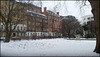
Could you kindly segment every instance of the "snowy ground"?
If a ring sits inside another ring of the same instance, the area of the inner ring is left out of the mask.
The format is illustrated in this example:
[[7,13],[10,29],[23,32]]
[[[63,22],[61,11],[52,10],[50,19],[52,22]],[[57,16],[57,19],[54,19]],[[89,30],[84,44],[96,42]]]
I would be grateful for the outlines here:
[[1,42],[1,56],[99,56],[99,55],[93,52],[93,51],[95,47],[95,42],[96,44],[95,40],[69,40],[61,38],[60,39],[56,38],[58,39],[49,39],[35,40],[29,40],[15,41],[16,42],[12,41],[8,43],[5,43]]

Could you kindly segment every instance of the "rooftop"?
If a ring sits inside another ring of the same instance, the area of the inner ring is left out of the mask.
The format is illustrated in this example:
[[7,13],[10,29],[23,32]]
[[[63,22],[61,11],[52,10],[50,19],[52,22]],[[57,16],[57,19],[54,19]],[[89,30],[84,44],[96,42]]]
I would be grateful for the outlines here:
[[39,17],[47,19],[47,16],[43,14],[32,11],[28,10],[27,11],[29,15]]

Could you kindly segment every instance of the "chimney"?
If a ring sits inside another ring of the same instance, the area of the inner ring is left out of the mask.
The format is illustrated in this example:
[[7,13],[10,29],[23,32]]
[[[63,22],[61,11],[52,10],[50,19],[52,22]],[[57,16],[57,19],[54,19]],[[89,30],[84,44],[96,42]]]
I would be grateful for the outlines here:
[[59,15],[59,12],[56,13]]
[[44,7],[44,12],[45,16],[47,14],[46,10],[47,12],[47,7]]

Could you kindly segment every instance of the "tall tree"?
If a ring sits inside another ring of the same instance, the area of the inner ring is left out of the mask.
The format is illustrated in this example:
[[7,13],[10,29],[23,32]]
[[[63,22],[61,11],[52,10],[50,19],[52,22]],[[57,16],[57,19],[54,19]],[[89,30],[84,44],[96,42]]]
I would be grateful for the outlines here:
[[92,0],[88,0],[90,3],[92,8],[92,12],[94,16],[95,26],[95,28],[96,32],[95,30],[96,34],[96,46],[94,52],[99,53],[100,53],[100,0],[94,0],[96,1]]
[[[17,15],[19,16],[20,13],[18,12],[20,10],[24,9],[20,7],[19,9],[19,5],[16,5],[16,1],[10,1],[10,0],[7,0],[7,1],[1,1],[2,4],[1,5],[2,5],[2,8],[0,9],[1,11],[0,11],[0,17],[1,17],[1,20],[3,24],[5,29],[5,33],[7,34],[5,35],[5,42],[9,42],[10,41],[10,37],[11,37],[12,33],[16,29],[16,27],[19,22],[20,19],[15,17]],[[18,11],[17,10],[18,10]]]
[[80,23],[79,22],[75,17],[71,16],[66,16],[62,21],[62,34],[66,34],[67,33],[69,38],[76,33],[74,33],[79,27]]
[[[89,1],[92,8],[92,10],[91,10],[93,14],[94,17],[95,27],[96,40],[96,46],[94,50],[94,52],[99,53],[100,53],[100,34],[99,36],[100,32],[100,0],[82,0],[82,8],[84,6],[86,6],[86,1]],[[81,0],[80,0],[80,1],[81,1]]]

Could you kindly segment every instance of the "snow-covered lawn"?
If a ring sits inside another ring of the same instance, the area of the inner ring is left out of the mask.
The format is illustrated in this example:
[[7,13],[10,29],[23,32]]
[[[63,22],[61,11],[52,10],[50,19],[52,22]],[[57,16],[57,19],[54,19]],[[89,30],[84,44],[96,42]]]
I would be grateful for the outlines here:
[[56,39],[49,39],[35,40],[28,40],[14,41],[16,42],[12,41],[8,43],[5,43],[1,42],[1,56],[100,56],[92,51],[94,50],[96,41],[94,40],[69,40],[61,38],[57,39],[59,38]]

